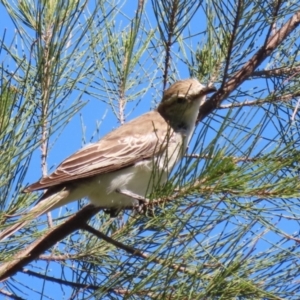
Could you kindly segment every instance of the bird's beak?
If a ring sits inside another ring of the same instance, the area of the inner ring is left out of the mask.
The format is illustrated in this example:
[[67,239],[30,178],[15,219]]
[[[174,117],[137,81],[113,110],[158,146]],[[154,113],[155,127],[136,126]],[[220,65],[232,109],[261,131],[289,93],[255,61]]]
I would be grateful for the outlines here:
[[200,96],[215,92],[216,91],[217,91],[216,87],[212,86],[208,87],[204,87],[199,93],[199,95],[202,95]]

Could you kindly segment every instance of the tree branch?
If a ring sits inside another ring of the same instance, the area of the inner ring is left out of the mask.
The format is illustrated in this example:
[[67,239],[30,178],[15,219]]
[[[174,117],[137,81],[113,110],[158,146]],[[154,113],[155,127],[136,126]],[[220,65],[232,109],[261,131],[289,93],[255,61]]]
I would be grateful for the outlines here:
[[199,113],[197,122],[200,122],[213,111],[219,107],[221,102],[230,95],[230,93],[234,90],[239,86],[252,75],[255,69],[277,48],[288,36],[291,33],[299,26],[300,22],[300,11],[297,11],[274,35],[270,36],[268,40],[238,72],[230,79],[225,83],[223,87],[218,90],[211,98],[202,105]]
[[16,255],[7,262],[3,263],[0,267],[0,282],[8,277],[12,276],[30,262],[34,260],[41,254],[71,233],[83,227],[83,226],[87,221],[102,209],[97,207],[97,208],[92,205],[88,205],[82,209],[62,224],[50,229],[45,235],[33,243],[23,250],[19,251]]

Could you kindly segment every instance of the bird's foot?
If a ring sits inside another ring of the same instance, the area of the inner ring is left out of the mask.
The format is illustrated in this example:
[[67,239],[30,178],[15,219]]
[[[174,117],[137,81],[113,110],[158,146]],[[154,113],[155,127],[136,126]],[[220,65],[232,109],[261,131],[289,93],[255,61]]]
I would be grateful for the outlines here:
[[121,194],[132,198],[138,201],[137,202],[137,203],[132,205],[134,206],[131,208],[138,213],[141,214],[145,214],[148,210],[147,204],[149,203],[149,199],[134,193],[128,190],[124,189],[117,189],[116,192]]

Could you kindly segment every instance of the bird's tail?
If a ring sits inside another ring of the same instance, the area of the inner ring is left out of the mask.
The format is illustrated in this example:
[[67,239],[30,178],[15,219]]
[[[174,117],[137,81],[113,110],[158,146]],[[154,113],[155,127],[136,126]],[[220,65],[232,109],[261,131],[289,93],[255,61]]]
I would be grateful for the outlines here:
[[27,212],[25,212],[17,222],[9,226],[1,232],[0,233],[0,242],[4,241],[6,239],[12,235],[19,230],[26,226],[28,223],[51,210],[62,205],[64,205],[64,201],[63,201],[66,197],[68,192],[66,190],[62,190],[45,198],[43,197],[41,201],[35,206]]

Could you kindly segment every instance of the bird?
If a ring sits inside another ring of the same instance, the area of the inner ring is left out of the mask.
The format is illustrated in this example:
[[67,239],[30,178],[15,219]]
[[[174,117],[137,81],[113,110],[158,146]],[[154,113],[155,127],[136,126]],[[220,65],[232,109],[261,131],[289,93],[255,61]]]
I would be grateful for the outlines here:
[[[195,128],[196,121],[201,105],[205,102],[207,94],[214,92],[216,88],[212,86],[203,86],[195,77],[177,81],[164,91],[162,99],[157,109],[146,113],[122,125],[105,136],[95,143],[87,145],[64,160],[53,173],[26,187],[24,192],[29,193],[40,190],[46,190],[36,205],[29,211],[35,218],[44,213],[82,198],[88,198],[93,205],[108,210],[114,217],[121,209],[139,207],[141,199],[147,199],[146,195],[158,186],[166,182],[170,173],[176,164],[184,155]],[[26,220],[0,233],[0,238],[9,236],[24,226]]]

